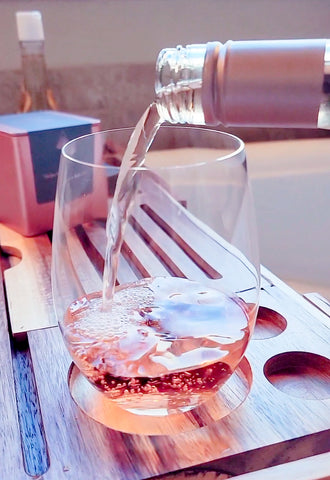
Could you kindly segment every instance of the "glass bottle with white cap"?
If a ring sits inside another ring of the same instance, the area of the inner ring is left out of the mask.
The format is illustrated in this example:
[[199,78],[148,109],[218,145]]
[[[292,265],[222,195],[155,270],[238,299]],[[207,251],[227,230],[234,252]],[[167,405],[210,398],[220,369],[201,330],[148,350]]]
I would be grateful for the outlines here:
[[17,30],[22,59],[23,89],[19,110],[21,112],[44,110],[56,110],[57,106],[51,88],[49,87],[45,57],[44,46],[44,33],[41,13],[38,11],[20,11],[16,13]]

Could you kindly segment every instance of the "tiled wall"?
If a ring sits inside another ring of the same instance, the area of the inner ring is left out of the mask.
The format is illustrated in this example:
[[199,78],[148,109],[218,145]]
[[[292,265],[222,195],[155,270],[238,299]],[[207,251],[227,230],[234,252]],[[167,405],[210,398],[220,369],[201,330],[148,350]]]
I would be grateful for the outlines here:
[[[100,118],[104,129],[131,126],[135,125],[141,114],[153,99],[155,74],[153,64],[119,64],[117,65],[78,67],[53,69],[49,71],[49,81],[59,105],[60,110]],[[236,128],[226,129],[220,128],[229,131],[239,136],[245,141],[273,140],[278,139],[328,136],[329,132],[318,130],[294,129],[244,128]],[[0,114],[16,113],[19,104],[21,77],[20,71],[0,71]]]

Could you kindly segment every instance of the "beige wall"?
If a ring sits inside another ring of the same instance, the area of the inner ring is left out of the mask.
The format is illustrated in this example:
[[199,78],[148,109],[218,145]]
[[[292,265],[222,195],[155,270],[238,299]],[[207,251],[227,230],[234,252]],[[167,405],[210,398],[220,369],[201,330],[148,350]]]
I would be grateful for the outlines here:
[[161,48],[178,44],[205,42],[211,40],[266,38],[301,38],[330,37],[330,0],[38,0],[0,0],[0,71],[20,68],[20,58],[16,35],[15,11],[37,9],[42,12],[47,41],[46,46],[48,68],[97,64],[102,65],[114,63],[138,63],[153,62]]

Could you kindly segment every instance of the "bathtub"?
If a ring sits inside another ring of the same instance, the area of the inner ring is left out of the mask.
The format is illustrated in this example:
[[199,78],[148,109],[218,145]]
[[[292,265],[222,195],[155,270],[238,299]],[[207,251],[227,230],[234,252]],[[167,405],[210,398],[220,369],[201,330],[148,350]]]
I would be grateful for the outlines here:
[[298,291],[302,293],[317,292],[330,300],[330,137],[317,139],[306,139],[247,143],[246,146],[250,179],[255,202],[261,260],[262,264]]

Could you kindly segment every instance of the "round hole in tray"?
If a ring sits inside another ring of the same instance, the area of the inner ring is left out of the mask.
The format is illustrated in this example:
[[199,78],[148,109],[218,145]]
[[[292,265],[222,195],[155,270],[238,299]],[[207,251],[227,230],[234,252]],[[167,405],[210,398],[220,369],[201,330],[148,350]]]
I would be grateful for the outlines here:
[[266,339],[274,337],[282,333],[286,328],[287,324],[286,320],[282,315],[275,311],[271,309],[266,307],[260,306],[259,308],[256,322],[253,335],[253,339]]
[[318,400],[330,398],[330,360],[323,356],[317,354],[306,352],[292,351],[294,352],[287,352],[276,355],[268,360],[264,367],[264,373],[269,382],[276,388],[281,391],[292,396],[307,399],[313,399]]
[[1,245],[0,252],[5,259],[6,259],[5,268],[8,268],[13,267],[20,263],[22,259],[22,252],[18,249],[14,247],[6,246]]

